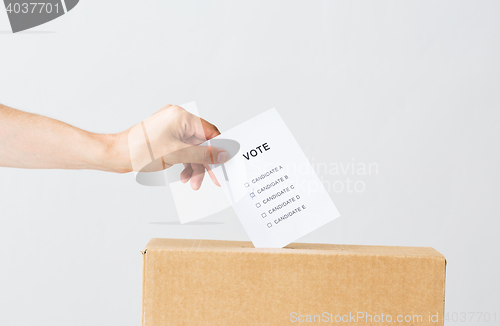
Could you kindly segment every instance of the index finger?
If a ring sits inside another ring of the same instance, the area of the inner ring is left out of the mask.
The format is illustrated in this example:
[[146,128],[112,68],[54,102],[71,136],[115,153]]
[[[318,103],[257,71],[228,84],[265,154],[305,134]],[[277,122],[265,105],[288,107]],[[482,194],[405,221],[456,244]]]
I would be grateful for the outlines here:
[[192,114],[193,124],[195,127],[195,131],[194,136],[199,139],[205,141],[213,138],[221,134],[220,133],[220,132],[216,126],[210,123],[204,119],[196,116]]

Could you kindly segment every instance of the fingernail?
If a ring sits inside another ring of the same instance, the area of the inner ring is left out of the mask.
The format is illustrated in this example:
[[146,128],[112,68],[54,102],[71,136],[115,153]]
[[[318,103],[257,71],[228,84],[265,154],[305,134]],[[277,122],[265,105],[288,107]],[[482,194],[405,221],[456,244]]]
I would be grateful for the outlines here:
[[228,153],[226,152],[220,152],[218,155],[217,159],[217,163],[223,163],[227,161],[228,159]]

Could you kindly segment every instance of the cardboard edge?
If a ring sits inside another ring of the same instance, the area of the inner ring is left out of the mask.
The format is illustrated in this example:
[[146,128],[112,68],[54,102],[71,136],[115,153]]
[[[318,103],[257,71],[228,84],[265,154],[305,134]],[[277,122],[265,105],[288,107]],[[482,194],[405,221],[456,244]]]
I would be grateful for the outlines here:
[[147,252],[147,248],[146,248],[142,251],[141,251],[143,258],[143,270],[142,281],[141,306],[141,325],[144,326],[145,324],[145,308],[144,310],[145,304],[145,297],[146,291],[145,287],[146,283],[146,266]]
[[[384,257],[388,256],[410,258],[429,258],[443,261],[445,267],[447,263],[444,256],[435,250],[437,254],[431,254],[409,255],[405,253],[381,253],[359,252],[353,252],[345,249],[332,252],[326,252],[321,250],[311,249],[297,249],[282,251],[281,248],[250,248],[255,250],[241,251],[241,248],[225,249],[217,248],[217,253],[237,253],[245,255],[257,254],[272,255],[308,255],[331,256],[345,255],[360,256],[367,256]],[[185,252],[211,252],[215,250],[208,248],[153,248],[148,250],[163,252],[165,251],[178,252],[180,251]],[[141,252],[146,258],[146,250]],[[143,262],[145,263],[145,257]]]
[[447,269],[447,261],[443,254],[444,266],[444,276],[443,293],[443,326],[444,324],[444,318],[446,314],[446,281],[447,277],[446,273]]
[[[437,253],[437,255],[430,256],[429,258],[437,260],[441,262],[442,262],[443,274],[443,298],[442,307],[443,315],[442,317],[443,319],[446,313],[446,282],[447,276],[446,278],[447,265],[448,263],[446,257],[440,252],[434,248],[430,247],[425,247]],[[444,320],[438,324],[440,325],[444,325]]]
[[[434,248],[428,247],[399,246],[401,250],[400,252],[392,251],[385,252],[384,247],[390,248],[394,248],[395,246],[374,245],[368,246],[382,250],[376,253],[369,251],[359,250],[368,245],[353,245],[341,244],[319,243],[291,243],[282,248],[256,248],[248,241],[223,240],[205,239],[174,239],[152,238],[146,246],[147,250],[161,251],[165,250],[184,251],[208,251],[231,252],[235,251],[257,253],[273,253],[288,254],[292,253],[297,254],[301,253],[316,254],[341,254],[346,253],[356,255],[379,255],[414,256],[423,256],[444,259],[444,256]],[[174,241],[190,241],[182,246],[175,245],[170,248],[165,246],[165,240]],[[206,241],[213,242],[217,242],[224,246],[210,246],[205,249],[202,245]],[[319,247],[309,247],[310,245],[314,246],[331,245],[338,246],[334,249],[330,249]],[[410,253],[412,249],[417,249],[419,252]]]

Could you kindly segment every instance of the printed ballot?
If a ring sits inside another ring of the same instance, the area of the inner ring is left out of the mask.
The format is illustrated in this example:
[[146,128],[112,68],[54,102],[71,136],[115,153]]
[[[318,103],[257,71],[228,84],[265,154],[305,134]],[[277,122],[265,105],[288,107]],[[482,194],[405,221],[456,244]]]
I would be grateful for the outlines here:
[[[222,187],[224,193],[234,209],[255,247],[280,248],[313,231],[340,216],[338,211],[297,142],[276,110],[271,109],[235,127],[208,141],[206,145],[222,147],[230,153],[231,160],[223,164],[210,166]],[[226,149],[224,145],[229,140],[237,142],[240,147]]]

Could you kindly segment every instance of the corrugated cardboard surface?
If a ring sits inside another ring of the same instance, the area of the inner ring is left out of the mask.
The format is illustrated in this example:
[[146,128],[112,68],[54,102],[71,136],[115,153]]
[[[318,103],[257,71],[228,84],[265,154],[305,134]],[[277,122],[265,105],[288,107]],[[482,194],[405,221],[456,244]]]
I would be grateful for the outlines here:
[[445,274],[446,261],[443,255],[430,247],[395,247],[293,243],[282,249],[255,249],[251,242],[172,239],[151,239],[143,253],[144,262],[142,326],[177,325],[283,325],[310,324],[393,325],[443,325]]

